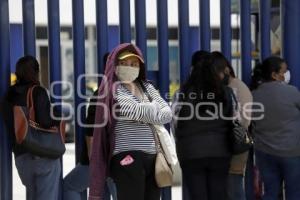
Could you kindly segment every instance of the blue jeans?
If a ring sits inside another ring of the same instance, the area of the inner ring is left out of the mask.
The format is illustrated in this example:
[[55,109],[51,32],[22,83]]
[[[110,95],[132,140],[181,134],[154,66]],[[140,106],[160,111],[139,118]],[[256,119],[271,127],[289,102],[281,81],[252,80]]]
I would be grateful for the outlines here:
[[[64,190],[63,188],[64,196],[64,200],[81,200],[81,193],[87,189],[89,185],[89,178],[88,180],[89,174],[89,166],[85,165],[78,164],[64,179]],[[105,200],[110,200],[110,194],[112,194],[113,200],[116,200],[116,191],[115,186],[111,179],[109,178],[108,177],[107,182],[105,189]]]
[[27,192],[27,200],[57,200],[58,198],[59,187],[59,183],[61,171],[61,167],[60,160],[56,158],[56,160],[38,157],[26,153],[15,158],[15,162],[18,173],[23,184],[26,188]]
[[263,200],[273,200],[278,199],[279,194],[282,188],[281,188],[283,180],[285,184],[285,195],[287,200],[299,200],[300,196],[300,157],[281,157],[268,154],[260,151],[256,151],[255,153],[258,167],[260,171],[263,183],[264,183],[264,191]]
[[242,175],[233,174],[229,174],[228,179],[228,199],[231,200],[246,200],[245,193],[244,180],[244,176]]

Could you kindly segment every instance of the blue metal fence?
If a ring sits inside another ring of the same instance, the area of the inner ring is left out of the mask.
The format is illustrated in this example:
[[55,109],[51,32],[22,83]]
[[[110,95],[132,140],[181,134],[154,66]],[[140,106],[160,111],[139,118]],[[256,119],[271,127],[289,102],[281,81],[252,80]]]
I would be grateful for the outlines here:
[[34,4],[34,0],[24,0],[23,3],[22,7],[23,15],[23,38],[26,38],[26,40],[24,40],[24,54],[27,55],[35,56],[36,54],[35,39],[36,41],[35,34],[35,23]]
[[[292,72],[292,83],[300,88],[300,79],[295,78],[300,76],[300,55],[300,26],[299,22],[300,14],[300,2],[296,0],[282,0],[282,6],[283,54]],[[76,79],[85,72],[85,50],[84,43],[85,39],[84,24],[83,0],[73,0],[73,32],[74,58],[75,104],[76,108],[85,101],[78,93],[85,94],[85,78],[79,84]],[[157,30],[159,71],[158,76],[158,85],[163,96],[169,92],[169,55],[168,32],[168,0],[157,0]],[[48,28],[49,50],[49,71],[51,83],[61,80],[60,22],[59,17],[59,0],[48,0]],[[10,69],[10,50],[8,0],[0,0],[0,72],[1,76],[0,83],[0,99],[4,96],[9,85]],[[191,51],[190,46],[189,4],[188,0],[178,0],[178,22],[180,73],[180,81],[182,82],[188,77]],[[248,84],[250,83],[251,67],[251,0],[240,0],[240,8],[241,24],[240,28],[241,42],[242,79]],[[7,200],[12,199],[12,186],[11,145],[9,137],[4,126],[3,120],[0,115],[0,150],[0,198]],[[102,58],[109,48],[109,40],[107,18],[107,0],[96,0],[96,6],[97,48],[98,72],[103,73]],[[24,54],[35,56],[35,37],[34,0],[23,0],[23,28]],[[271,54],[270,46],[270,16],[271,0],[260,0],[260,40],[261,58],[265,58]],[[231,60],[231,0],[221,0],[221,50],[227,58]],[[146,60],[147,52],[146,5],[144,0],[135,0],[136,44],[141,48]],[[198,49],[210,50],[211,35],[210,20],[210,0],[199,0],[200,20],[200,43]],[[120,28],[120,42],[131,42],[130,7],[130,0],[119,0]],[[77,159],[82,147],[81,145],[84,141],[82,128],[76,123],[76,151]],[[171,200],[171,189],[163,189],[163,200]],[[250,180],[250,185],[248,189],[248,200],[253,200],[253,184]],[[53,91],[56,96],[62,95],[61,85],[57,85]],[[84,115],[83,109],[80,115],[74,117],[83,119]],[[184,200],[189,199],[184,186]],[[62,99],[56,98],[53,102],[60,103]]]
[[[10,41],[9,32],[10,34],[9,25],[9,13],[8,0],[0,0],[0,42],[1,40],[0,47],[0,73],[1,77],[0,82],[0,98],[2,99],[4,96],[10,83]],[[11,200],[12,198],[12,162],[11,145],[11,141],[9,136],[6,130],[2,116],[0,114],[0,175],[0,199]]]

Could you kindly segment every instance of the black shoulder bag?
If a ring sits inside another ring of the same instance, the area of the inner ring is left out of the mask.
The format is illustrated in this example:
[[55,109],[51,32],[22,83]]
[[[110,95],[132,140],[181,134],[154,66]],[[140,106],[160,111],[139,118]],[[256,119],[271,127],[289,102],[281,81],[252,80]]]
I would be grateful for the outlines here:
[[[245,152],[249,150],[253,145],[253,141],[249,134],[247,129],[244,127],[242,125],[239,120],[235,119],[233,119],[232,122],[232,130],[229,136],[230,137],[230,141],[231,151],[233,154],[240,154]],[[238,113],[238,102],[234,94],[231,95],[236,104],[235,109]]]
[[13,110],[14,114],[14,124],[16,139],[16,143],[21,146],[33,155],[54,159],[56,159],[63,155],[65,151],[64,138],[64,124],[65,123],[61,122],[59,127],[53,127],[46,129],[40,126],[35,120],[35,114],[33,98],[32,96],[33,90],[36,86],[32,86],[34,87],[29,88],[27,94],[27,106],[14,106]]

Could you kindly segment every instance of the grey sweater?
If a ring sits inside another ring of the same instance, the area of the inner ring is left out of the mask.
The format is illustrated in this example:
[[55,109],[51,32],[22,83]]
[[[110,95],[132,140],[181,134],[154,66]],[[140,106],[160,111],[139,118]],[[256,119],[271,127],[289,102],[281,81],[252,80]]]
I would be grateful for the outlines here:
[[[263,84],[253,91],[253,100],[257,103],[261,103],[264,107],[264,118],[261,120],[254,120],[255,147],[256,149],[272,155],[287,157],[300,156],[300,94],[297,88],[277,81],[274,81]],[[257,118],[258,114],[254,112],[252,116]],[[256,109],[256,106],[252,107]]]

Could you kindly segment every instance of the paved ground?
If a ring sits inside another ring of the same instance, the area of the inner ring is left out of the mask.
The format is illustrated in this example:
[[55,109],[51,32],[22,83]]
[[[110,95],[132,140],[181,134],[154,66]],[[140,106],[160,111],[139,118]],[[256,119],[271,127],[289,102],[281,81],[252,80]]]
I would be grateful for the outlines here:
[[[14,163],[13,164],[13,188],[14,186],[13,193],[13,199],[16,200],[25,200],[25,189],[20,180],[17,173]],[[64,170],[63,171],[63,175],[65,175],[74,167],[75,163],[75,153],[74,144],[67,144],[67,150],[64,156],[63,161]],[[172,192],[172,196],[173,196],[172,200],[181,200],[181,187],[173,187]]]

